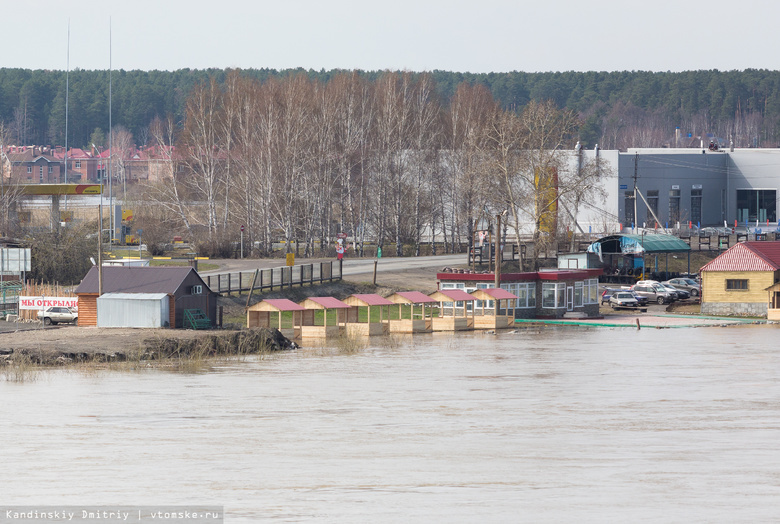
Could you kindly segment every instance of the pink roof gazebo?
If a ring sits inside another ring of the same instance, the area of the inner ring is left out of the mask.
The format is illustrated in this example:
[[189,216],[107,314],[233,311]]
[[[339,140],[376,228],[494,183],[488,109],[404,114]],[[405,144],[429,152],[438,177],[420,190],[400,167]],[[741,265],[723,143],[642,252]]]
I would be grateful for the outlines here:
[[[303,313],[303,323],[302,336],[325,337],[338,336],[346,322],[346,312],[349,310],[350,306],[344,302],[333,297],[309,297],[298,304],[306,309]],[[323,310],[323,325],[320,326],[315,323],[316,316],[315,314],[316,310]],[[328,317],[330,311],[335,311],[336,315],[336,326],[328,326]]]
[[[385,306],[389,306],[394,305],[394,303],[378,294],[354,294],[344,300],[344,302],[352,307],[347,314],[347,329],[348,333],[371,335],[380,335],[384,333],[386,323],[389,315],[384,315]],[[367,308],[366,322],[359,322],[360,307]],[[379,322],[372,322],[372,308],[379,308]]]
[[[288,299],[266,299],[247,308],[247,328],[264,327],[275,327],[281,331],[285,336],[291,336],[294,338],[300,335],[300,328],[303,322],[303,312],[307,309]],[[283,328],[283,314],[286,312],[292,312],[292,331]],[[276,312],[277,320],[277,326],[271,326],[271,315]]]

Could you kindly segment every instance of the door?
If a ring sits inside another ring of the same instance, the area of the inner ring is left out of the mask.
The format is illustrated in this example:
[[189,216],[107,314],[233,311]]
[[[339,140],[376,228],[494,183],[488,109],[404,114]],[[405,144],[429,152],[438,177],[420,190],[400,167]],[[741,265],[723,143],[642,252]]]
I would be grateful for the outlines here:
[[569,286],[568,285],[566,294],[567,300],[567,311],[573,311],[574,307],[574,290],[573,286]]

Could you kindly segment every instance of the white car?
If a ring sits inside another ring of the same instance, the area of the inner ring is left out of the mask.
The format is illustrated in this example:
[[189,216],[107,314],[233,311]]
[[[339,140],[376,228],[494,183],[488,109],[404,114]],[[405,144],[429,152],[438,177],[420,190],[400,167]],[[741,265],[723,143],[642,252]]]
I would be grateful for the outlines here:
[[633,309],[639,307],[638,301],[637,300],[631,291],[620,291],[610,296],[609,302],[611,307],[614,309],[629,308]]
[[49,325],[55,325],[59,323],[71,323],[76,324],[78,319],[78,313],[75,311],[67,307],[59,307],[53,306],[37,312],[38,319],[43,321],[44,324]]

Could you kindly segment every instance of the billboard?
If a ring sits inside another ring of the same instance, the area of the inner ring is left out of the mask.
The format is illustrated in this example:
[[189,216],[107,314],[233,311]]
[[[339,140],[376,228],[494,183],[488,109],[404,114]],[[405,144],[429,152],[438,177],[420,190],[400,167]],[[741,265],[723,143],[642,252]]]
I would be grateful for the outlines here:
[[48,307],[68,307],[77,310],[78,308],[78,297],[55,297],[33,296],[19,296],[18,302],[20,310],[41,310]]
[[39,196],[58,195],[100,195],[102,192],[102,184],[22,184],[13,187],[24,195],[35,195]]

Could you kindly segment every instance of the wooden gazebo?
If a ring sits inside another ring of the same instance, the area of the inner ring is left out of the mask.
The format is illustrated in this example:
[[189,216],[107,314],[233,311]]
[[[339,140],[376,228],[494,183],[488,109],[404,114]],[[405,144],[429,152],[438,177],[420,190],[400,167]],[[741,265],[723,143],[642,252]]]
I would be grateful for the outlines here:
[[[423,333],[432,331],[432,305],[439,302],[418,291],[407,291],[405,292],[398,292],[388,297],[388,300],[398,305],[398,319],[389,320],[389,331],[392,333]],[[409,317],[404,319],[404,310],[408,309]],[[415,309],[419,305],[421,309],[419,315],[415,313]],[[430,306],[426,311],[426,305]]]
[[[474,328],[474,303],[477,299],[472,295],[460,289],[443,289],[430,294],[429,297],[439,302],[439,315],[432,318],[432,327],[433,331],[454,331],[469,330]],[[471,315],[469,318],[469,304],[471,307]],[[460,307],[457,303],[461,303]]]
[[[349,305],[333,297],[309,297],[298,304],[307,310],[302,313],[303,321],[301,328],[301,337],[327,338],[338,337],[341,333],[346,322],[346,314],[350,307]],[[320,326],[317,311],[322,311],[321,325]],[[335,322],[331,321],[335,318]]]
[[[508,328],[514,325],[514,317],[507,314],[508,310],[507,305],[507,300],[515,300],[519,298],[510,292],[501,288],[490,288],[486,289],[477,289],[470,294],[482,302],[481,306],[474,316],[474,329],[499,329]],[[488,301],[494,301],[494,308],[486,308],[485,306]],[[501,315],[501,303],[504,302],[504,310],[505,314]]]
[[[378,294],[354,294],[345,299],[344,303],[348,304],[351,308],[347,311],[346,330],[347,334],[352,335],[383,335],[387,330],[388,314],[386,306],[391,306],[395,304]],[[366,320],[361,323],[360,318],[361,308],[366,308]],[[375,312],[378,308],[378,314],[379,318],[378,322],[372,320],[372,307]]]
[[[254,328],[263,327],[276,328],[287,338],[299,338],[301,335],[301,327],[303,323],[303,312],[307,310],[302,306],[288,299],[266,299],[247,308],[247,328]],[[283,316],[287,312],[291,312],[291,327],[285,327]]]

